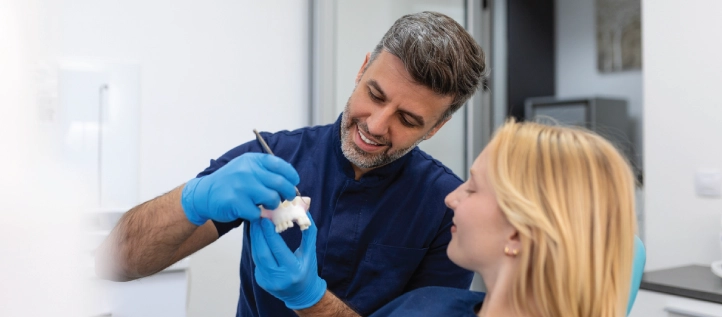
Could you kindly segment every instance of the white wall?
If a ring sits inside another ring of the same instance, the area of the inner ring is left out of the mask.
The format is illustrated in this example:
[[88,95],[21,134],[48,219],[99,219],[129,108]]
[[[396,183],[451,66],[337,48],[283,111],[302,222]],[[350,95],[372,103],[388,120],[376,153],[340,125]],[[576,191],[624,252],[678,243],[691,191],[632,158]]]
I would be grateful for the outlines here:
[[[66,0],[61,3],[59,24],[62,31],[60,57],[81,57],[136,62],[140,64],[141,84],[140,180],[139,198],[144,201],[166,192],[193,177],[207,166],[211,158],[216,158],[233,147],[254,138],[252,129],[267,130],[295,129],[306,124],[308,101],[308,10],[306,2],[293,0],[259,1],[242,1],[226,0],[204,1],[136,0],[122,1]],[[238,269],[241,245],[241,230],[236,230],[192,257],[190,275],[189,316],[231,316],[235,314],[239,286]]]
[[58,164],[57,156],[43,131],[43,124],[38,118],[38,62],[46,59],[54,53],[49,41],[53,36],[47,32],[50,26],[39,0],[0,0],[0,166],[3,170],[0,185],[0,316],[84,316],[89,314],[83,310],[82,300],[86,294],[82,292],[78,234],[80,217],[79,206],[83,205],[88,190],[74,183],[72,171]]
[[717,15],[722,9],[722,2],[715,0],[697,0],[681,2],[670,0],[656,0],[643,2],[644,94],[646,195],[645,204],[648,258],[647,270],[693,263],[707,264],[722,257],[719,238],[722,200],[697,197],[694,192],[693,179],[697,168],[722,168],[722,104],[720,96],[719,75],[722,71],[722,60],[718,56],[722,48],[719,38],[722,22]]
[[[601,73],[597,70],[596,49],[596,29],[595,0],[556,0],[555,16],[556,22],[556,94],[561,97],[600,96],[621,97],[627,100],[630,119],[634,121],[635,126],[631,132],[631,139],[637,149],[638,154],[643,155],[642,120],[642,71],[636,70],[612,73]],[[646,67],[646,60],[643,60],[643,68]]]

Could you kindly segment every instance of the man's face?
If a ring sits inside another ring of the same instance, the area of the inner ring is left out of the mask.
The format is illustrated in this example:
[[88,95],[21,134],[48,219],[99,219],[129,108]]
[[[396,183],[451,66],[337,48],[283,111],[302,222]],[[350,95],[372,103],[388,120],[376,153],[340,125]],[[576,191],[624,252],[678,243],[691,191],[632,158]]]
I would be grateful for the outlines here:
[[364,72],[369,60],[368,55],[357,76],[355,88],[343,112],[341,126],[341,147],[346,158],[359,169],[365,171],[391,163],[410,151],[423,140],[432,137],[446,121],[439,122],[444,112],[450,105],[453,99],[451,96],[440,96],[428,88],[413,81],[399,58],[383,50]]

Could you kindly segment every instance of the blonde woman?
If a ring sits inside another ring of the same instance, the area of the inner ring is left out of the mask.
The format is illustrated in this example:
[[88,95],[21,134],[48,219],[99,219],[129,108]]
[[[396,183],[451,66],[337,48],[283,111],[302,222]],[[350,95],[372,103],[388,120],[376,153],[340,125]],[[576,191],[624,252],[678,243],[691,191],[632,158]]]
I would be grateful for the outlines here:
[[612,317],[625,316],[629,296],[636,223],[634,212],[634,178],[628,163],[612,145],[602,137],[581,129],[508,121],[474,162],[469,180],[446,197],[446,204],[454,210],[452,239],[447,250],[448,257],[459,266],[480,273],[486,286],[486,294],[451,288],[429,287],[415,290],[395,300],[376,312],[374,316],[467,316]]

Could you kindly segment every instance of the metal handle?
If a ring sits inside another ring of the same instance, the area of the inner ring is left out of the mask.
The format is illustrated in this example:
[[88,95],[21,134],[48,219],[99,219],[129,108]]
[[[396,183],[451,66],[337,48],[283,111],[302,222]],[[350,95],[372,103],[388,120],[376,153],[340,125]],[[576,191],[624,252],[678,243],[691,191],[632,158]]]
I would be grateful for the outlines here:
[[699,312],[693,311],[689,309],[676,307],[666,306],[663,310],[671,314],[670,315],[670,316],[674,316],[697,317],[722,317],[722,315],[714,315],[702,312]]
[[103,111],[105,96],[109,88],[107,84],[103,84],[103,85],[99,87],[98,114],[98,152],[97,170],[98,174],[97,184],[98,188],[98,206],[99,208],[103,206],[102,201],[102,161],[103,157],[102,153],[103,147],[102,148],[103,142],[102,143],[103,133],[103,117],[104,113]]

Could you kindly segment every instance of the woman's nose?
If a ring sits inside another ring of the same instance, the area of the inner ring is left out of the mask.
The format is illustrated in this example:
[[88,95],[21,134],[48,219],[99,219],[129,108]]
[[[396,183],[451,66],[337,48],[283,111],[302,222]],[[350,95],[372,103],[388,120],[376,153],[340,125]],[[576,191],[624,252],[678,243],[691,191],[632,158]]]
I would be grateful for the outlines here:
[[448,208],[453,209],[454,209],[458,202],[458,199],[456,199],[456,194],[457,190],[454,190],[445,197],[445,203]]

